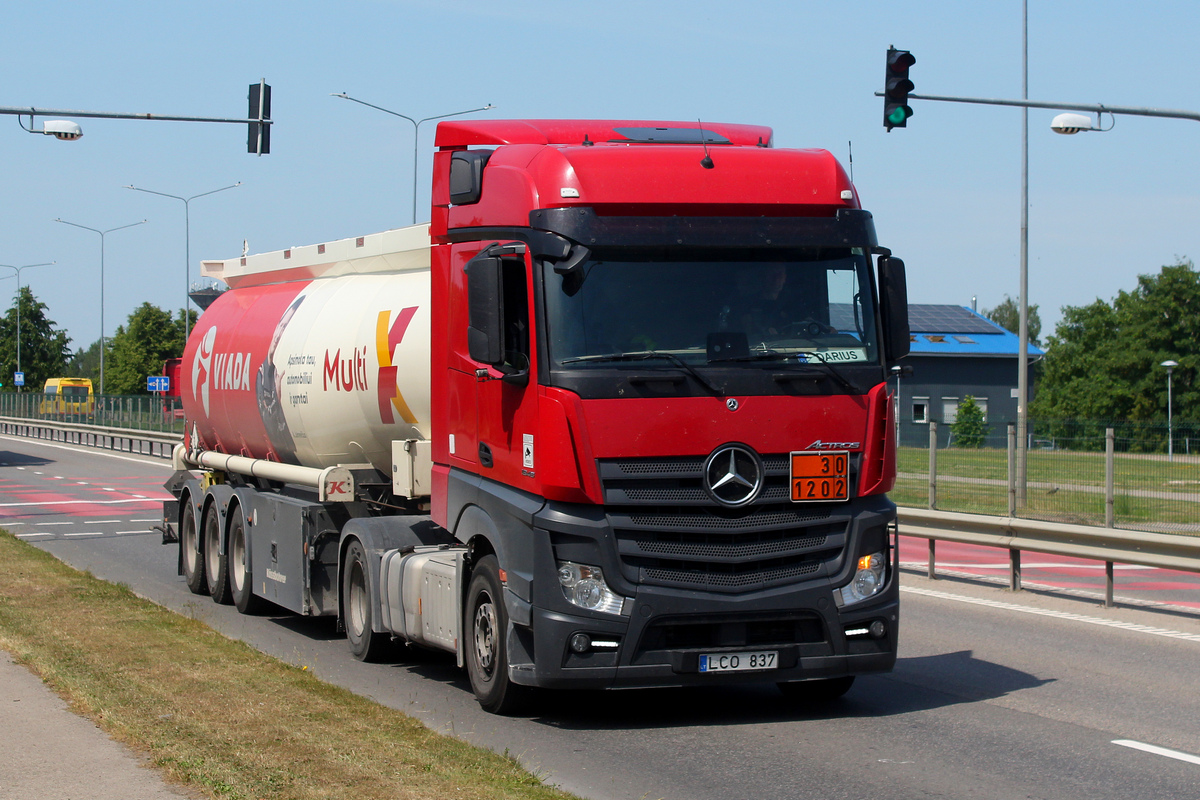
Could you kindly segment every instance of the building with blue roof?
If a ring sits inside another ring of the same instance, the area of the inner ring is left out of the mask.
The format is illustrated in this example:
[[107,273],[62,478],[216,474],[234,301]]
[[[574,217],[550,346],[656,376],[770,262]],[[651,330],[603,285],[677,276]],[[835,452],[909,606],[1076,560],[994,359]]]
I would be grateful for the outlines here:
[[[939,442],[944,446],[949,436],[949,426],[956,418],[958,406],[965,396],[972,395],[983,410],[990,430],[989,444],[1003,447],[1007,435],[1006,426],[1017,419],[1018,336],[967,307],[953,305],[909,304],[910,354],[899,363],[913,372],[892,380],[893,390],[897,390],[900,442],[907,445],[926,445],[930,421],[939,423]],[[1044,351],[1030,343],[1028,350],[1031,363],[1043,356]],[[1032,398],[1032,373],[1031,369],[1030,392]]]

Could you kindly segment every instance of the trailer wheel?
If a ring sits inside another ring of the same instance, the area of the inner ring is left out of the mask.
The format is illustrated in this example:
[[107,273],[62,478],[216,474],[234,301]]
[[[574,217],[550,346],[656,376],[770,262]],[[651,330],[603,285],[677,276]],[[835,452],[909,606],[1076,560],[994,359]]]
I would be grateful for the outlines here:
[[503,597],[497,559],[490,555],[483,558],[476,564],[468,589],[465,626],[466,642],[466,665],[472,688],[480,705],[488,712],[505,715],[518,713],[528,702],[532,690],[510,681],[506,639],[508,616]]
[[203,548],[208,591],[217,604],[228,605],[232,600],[228,571],[228,552],[220,554],[221,531],[219,514],[213,506],[206,511],[204,518],[204,537]]
[[808,681],[781,683],[777,685],[782,694],[788,699],[811,704],[820,704],[833,702],[847,693],[855,682],[855,676],[842,676],[844,677]]
[[366,662],[378,660],[387,648],[389,636],[373,631],[373,615],[374,603],[370,589],[368,573],[369,568],[365,552],[360,542],[354,540],[348,545],[342,575],[343,620],[351,653],[356,659]]
[[230,588],[233,602],[238,611],[243,614],[253,614],[258,612],[263,604],[263,599],[253,593],[253,576],[247,567],[249,550],[246,536],[244,514],[240,504],[231,515],[227,548],[227,558]]
[[209,593],[203,558],[201,551],[200,532],[197,527],[194,507],[189,497],[184,506],[181,522],[180,542],[182,569],[189,590],[194,594],[203,595]]

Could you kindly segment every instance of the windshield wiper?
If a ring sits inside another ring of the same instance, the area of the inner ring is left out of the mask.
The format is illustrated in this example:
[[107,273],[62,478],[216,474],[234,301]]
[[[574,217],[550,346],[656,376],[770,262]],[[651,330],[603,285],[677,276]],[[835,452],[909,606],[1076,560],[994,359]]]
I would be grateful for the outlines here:
[[800,354],[771,350],[752,354],[708,359],[709,364],[717,363],[738,362],[777,361],[785,361],[793,359],[798,359]]
[[673,353],[662,351],[646,351],[634,353],[618,353],[591,355],[564,359],[559,363],[564,364],[587,362],[593,363],[605,362],[640,361],[658,359],[666,360],[680,367],[690,374],[700,384],[715,395],[719,396],[723,394],[689,364],[681,358]]
[[807,352],[803,355],[812,357],[826,369],[828,373],[833,377],[846,389],[852,393],[858,393],[857,387],[853,384],[835,367],[817,352]]

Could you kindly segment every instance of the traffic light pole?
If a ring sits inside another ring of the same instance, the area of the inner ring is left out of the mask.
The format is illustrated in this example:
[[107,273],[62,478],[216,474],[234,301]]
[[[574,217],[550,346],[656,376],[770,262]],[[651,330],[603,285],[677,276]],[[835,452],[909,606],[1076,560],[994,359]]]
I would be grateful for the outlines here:
[[[1019,345],[1017,443],[1017,501],[1024,506],[1026,482],[1026,451],[1028,440],[1028,319],[1027,245],[1028,139],[1027,120],[1023,120],[1022,160],[1023,164],[1022,187],[1022,232]],[[1200,121],[1200,112],[1181,110],[1071,103],[1036,101],[1025,99],[1005,99],[928,95],[904,93],[903,100],[922,100],[1013,107],[1020,107],[1026,112],[1030,108],[1091,112],[1100,115],[1127,115]],[[902,124],[891,125],[886,115],[889,103],[896,101],[887,90],[874,94],[885,99],[885,125],[889,131],[894,127],[902,127]],[[889,70],[892,64],[894,48],[888,54]],[[906,108],[905,122],[912,111]]]
[[[1200,112],[1191,111],[1137,107],[1113,106],[1101,104],[1087,104],[1035,101],[1018,99],[994,99],[916,94],[909,94],[908,99],[1029,108],[1036,108],[1078,111],[1085,111],[1100,114],[1145,116],[1152,117],[1184,119],[1200,121]],[[882,97],[886,96],[884,92],[875,92],[876,96]]]

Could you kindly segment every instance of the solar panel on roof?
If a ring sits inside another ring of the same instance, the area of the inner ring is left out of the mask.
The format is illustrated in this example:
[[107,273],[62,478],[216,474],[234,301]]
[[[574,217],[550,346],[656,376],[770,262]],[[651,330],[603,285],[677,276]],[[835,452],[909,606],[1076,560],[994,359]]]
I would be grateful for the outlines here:
[[911,331],[915,333],[966,334],[996,334],[1005,332],[1001,327],[961,306],[933,304],[909,304],[909,326]]

